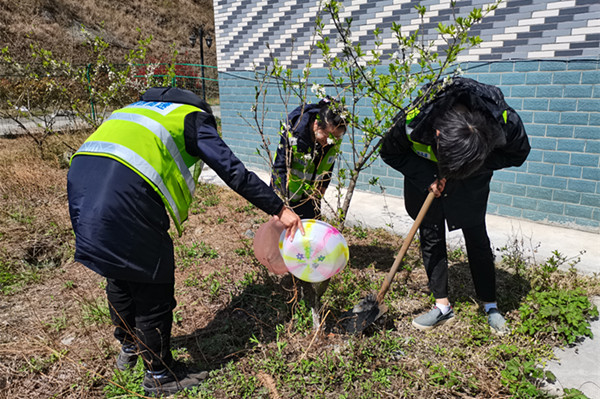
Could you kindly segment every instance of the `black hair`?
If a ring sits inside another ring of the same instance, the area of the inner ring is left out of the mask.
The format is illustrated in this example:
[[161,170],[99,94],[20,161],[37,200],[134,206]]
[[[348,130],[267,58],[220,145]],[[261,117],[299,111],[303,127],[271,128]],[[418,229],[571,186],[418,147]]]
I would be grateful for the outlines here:
[[345,109],[342,103],[330,97],[326,97],[318,103],[319,108],[319,112],[316,118],[318,124],[321,129],[325,129],[329,126],[333,126],[336,128],[342,127],[346,131],[346,122],[343,116]]
[[437,156],[440,175],[445,178],[464,179],[481,168],[501,134],[500,125],[495,121],[482,112],[476,111],[458,112],[451,109],[438,119],[435,128],[440,132],[437,136]]

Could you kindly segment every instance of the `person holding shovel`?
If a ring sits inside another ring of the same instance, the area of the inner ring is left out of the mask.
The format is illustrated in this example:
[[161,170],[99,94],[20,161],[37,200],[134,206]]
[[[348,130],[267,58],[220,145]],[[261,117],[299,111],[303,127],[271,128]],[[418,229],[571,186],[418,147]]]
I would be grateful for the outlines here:
[[415,218],[429,191],[434,192],[435,198],[419,229],[421,253],[428,278],[428,286],[437,302],[432,310],[414,319],[412,325],[421,330],[428,330],[452,320],[454,316],[448,293],[448,265],[445,233],[446,223],[449,230],[462,229],[470,268],[477,297],[482,303],[490,327],[496,334],[504,334],[508,331],[505,320],[498,310],[496,295],[496,280],[494,258],[486,228],[485,219],[490,183],[494,170],[523,164],[530,152],[530,145],[520,117],[505,101],[500,89],[466,78],[455,78],[448,84],[437,82],[423,87],[422,92],[427,93],[432,89],[440,89],[431,100],[417,99],[418,108],[408,114],[401,112],[396,116],[394,125],[387,133],[382,141],[381,154],[383,161],[404,175],[404,195],[406,208],[410,216]]
[[[345,109],[340,103],[330,97],[326,97],[316,104],[305,104],[294,109],[288,116],[283,126],[280,142],[274,160],[271,179],[271,184],[281,197],[288,200],[291,208],[303,219],[319,219],[321,215],[321,201],[329,184],[336,159],[340,151],[341,142],[346,129],[346,123],[343,116]],[[314,283],[306,290],[313,290],[314,297],[311,305],[314,324],[319,320],[317,315],[321,295],[326,291],[330,280],[326,280],[320,283]]]
[[215,119],[209,106],[192,92],[176,88],[151,88],[142,95],[140,101],[114,112],[86,141],[72,157],[67,184],[70,217],[76,238],[75,260],[107,278],[106,292],[112,321],[116,327],[113,335],[122,345],[117,361],[118,369],[123,370],[135,366],[139,355],[144,362],[145,372],[142,386],[147,395],[171,394],[197,385],[207,376],[207,372],[193,373],[185,365],[173,361],[170,345],[173,311],[176,305],[174,294],[174,248],[169,232],[169,213],[180,235],[191,203],[198,175],[189,169],[200,170],[204,161],[235,191],[266,213],[273,215],[287,228],[287,237],[292,237],[298,229],[303,230],[300,218],[261,180],[247,169],[218,135]]

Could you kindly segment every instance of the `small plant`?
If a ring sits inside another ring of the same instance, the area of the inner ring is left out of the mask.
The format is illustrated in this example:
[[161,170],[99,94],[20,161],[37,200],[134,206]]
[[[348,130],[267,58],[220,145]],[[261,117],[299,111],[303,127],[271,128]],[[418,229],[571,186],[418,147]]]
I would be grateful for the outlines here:
[[249,215],[256,215],[255,209],[257,208],[253,205],[249,203],[247,205],[235,208],[235,212],[241,213],[245,213]]
[[45,323],[44,324],[52,330],[56,332],[59,332],[67,327],[67,319],[66,315],[62,315],[57,317],[56,316],[52,317],[52,318],[51,322]]
[[250,247],[242,247],[234,250],[234,251],[237,255],[242,257],[254,254]]
[[193,275],[189,275],[183,282],[185,286],[190,287],[195,287],[199,286],[200,282],[197,276]]
[[141,397],[145,394],[141,385],[144,374],[144,369],[143,362],[139,361],[133,369],[124,371],[115,370],[113,377],[106,385],[103,390],[107,398]]
[[442,364],[434,364],[429,366],[430,374],[428,375],[428,379],[432,384],[446,387],[447,388],[457,387],[462,385],[461,379],[465,377],[463,375],[460,371],[454,370],[449,370]]
[[568,344],[574,343],[578,337],[584,336],[593,337],[588,319],[599,316],[598,310],[595,305],[591,304],[585,293],[582,289],[566,290],[556,288],[549,291],[534,291],[529,294],[519,309],[521,324],[517,329],[518,332],[529,335],[544,335],[553,337]]
[[276,333],[276,339],[277,349],[279,353],[280,354],[287,345],[287,341],[286,343],[282,338],[285,334],[286,329],[284,324],[279,324],[275,327]]
[[221,283],[218,280],[214,279],[210,282],[210,288],[209,293],[212,300],[216,299],[219,295],[222,287]]
[[60,361],[68,352],[66,349],[59,351],[53,351],[50,355],[43,357],[33,357],[26,360],[27,365],[23,366],[20,371],[27,372],[42,373],[49,369],[52,365]]
[[220,202],[220,198],[219,196],[215,194],[211,194],[202,200],[202,205],[206,206],[207,207],[212,207],[218,205]]
[[67,289],[71,289],[75,288],[75,283],[73,281],[69,280],[69,281],[64,282],[64,287]]
[[304,300],[299,300],[294,308],[293,319],[295,326],[298,332],[303,333],[309,332],[312,327],[312,316],[310,308],[306,304]]
[[461,247],[458,247],[448,252],[448,260],[452,262],[454,262],[463,261],[465,257],[465,253]]
[[253,284],[254,284],[256,280],[257,274],[254,270],[250,272],[246,272],[241,280],[240,280],[235,284],[242,288],[248,287]]
[[194,243],[191,247],[183,244],[179,245],[176,250],[181,262],[180,267],[184,269],[194,264],[195,264],[196,260],[204,258],[207,259],[214,259],[218,257],[218,252],[207,244],[202,241],[199,243]]
[[501,383],[508,387],[514,398],[540,398],[547,397],[547,395],[540,391],[536,385],[532,381],[543,379],[545,375],[544,370],[536,366],[536,362],[532,360],[521,361],[517,358],[513,358],[506,363],[506,368],[501,371]]
[[362,239],[366,239],[368,234],[366,233],[368,233],[367,229],[360,225],[357,225],[352,228],[352,234],[356,237]]
[[106,299],[95,298],[86,302],[82,304],[82,316],[84,321],[88,324],[99,324],[97,325],[109,324],[111,323],[110,314],[108,306]]
[[223,277],[223,273],[219,271],[216,271],[211,273],[203,279],[201,285],[204,289],[208,289],[211,300],[217,299],[223,287],[222,283],[218,280]]
[[515,238],[508,244],[499,249],[503,252],[502,257],[502,263],[508,267],[508,268],[513,270],[516,276],[524,276],[529,266],[529,260],[525,255],[523,250],[524,246],[524,243],[522,239],[517,239]]
[[173,323],[175,324],[179,324],[183,320],[182,311],[180,310],[178,310],[173,312]]

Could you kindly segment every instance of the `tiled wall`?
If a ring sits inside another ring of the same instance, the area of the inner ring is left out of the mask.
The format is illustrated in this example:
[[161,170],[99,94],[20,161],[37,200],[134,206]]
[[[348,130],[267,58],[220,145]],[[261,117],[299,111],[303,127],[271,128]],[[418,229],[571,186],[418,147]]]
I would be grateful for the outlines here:
[[[578,229],[600,232],[600,2],[596,0],[547,1],[541,0],[508,0],[479,27],[481,36],[487,43],[465,55],[461,67],[467,77],[500,87],[511,106],[521,115],[532,145],[532,151],[524,166],[497,171],[494,175],[488,213],[570,226]],[[311,23],[310,10],[315,10],[316,1],[234,1],[215,0],[215,6],[219,53],[221,115],[224,138],[242,160],[252,167],[267,170],[267,163],[255,153],[260,144],[259,136],[240,115],[250,119],[257,81],[250,65],[268,62],[261,55],[267,39],[292,68],[303,67],[302,51],[285,59],[290,34],[300,40],[307,36]],[[387,24],[414,16],[414,1],[378,1],[354,0],[346,9],[355,19],[355,25],[378,23]],[[377,176],[389,195],[402,196],[402,176],[379,160],[361,175],[359,189],[380,191],[366,182]],[[277,130],[286,110],[278,96],[274,93],[267,98],[265,126],[275,143]],[[448,0],[421,1],[429,8],[428,17],[431,24],[447,19]],[[319,83],[323,83],[326,70],[314,67],[312,77]],[[457,0],[457,6],[467,9],[482,2]],[[357,37],[363,37],[364,45],[368,46],[369,29],[361,29]],[[359,112],[370,112],[367,106]],[[298,104],[289,104],[290,109]]]

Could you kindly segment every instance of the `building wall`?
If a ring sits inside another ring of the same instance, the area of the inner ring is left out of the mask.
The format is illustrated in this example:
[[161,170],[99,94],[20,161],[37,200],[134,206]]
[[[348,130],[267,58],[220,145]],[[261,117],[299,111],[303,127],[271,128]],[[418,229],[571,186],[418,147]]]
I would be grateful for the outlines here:
[[[482,46],[465,54],[460,63],[465,75],[484,83],[497,85],[503,92],[509,104],[521,115],[530,139],[533,151],[523,166],[494,172],[488,211],[492,214],[571,226],[578,229],[600,232],[600,3],[596,0],[549,1],[515,0],[506,2],[480,25],[477,32],[485,42]],[[301,41],[309,37],[316,9],[316,1],[223,1],[215,0],[222,125],[225,140],[248,166],[267,171],[268,165],[257,153],[261,138],[244,119],[251,120],[257,82],[253,68],[269,62],[264,56],[265,41],[269,42],[273,51],[293,69],[303,68],[307,60]],[[353,17],[358,40],[367,48],[370,44],[370,26],[376,23],[383,28],[395,21],[405,24],[415,21],[414,1],[377,1],[356,0],[345,2],[347,13]],[[373,177],[379,177],[388,194],[402,196],[402,176],[379,160],[361,175],[359,189],[380,191],[367,183]],[[279,140],[276,136],[280,121],[296,104],[291,104],[288,111],[276,94],[266,97],[265,127],[274,143]],[[448,18],[448,0],[422,2],[430,10],[426,16],[431,26]],[[312,79],[323,84],[326,72],[313,56]],[[461,10],[467,10],[481,1],[456,1]],[[290,35],[297,39],[295,52],[291,50]],[[370,112],[367,106],[362,112]]]

